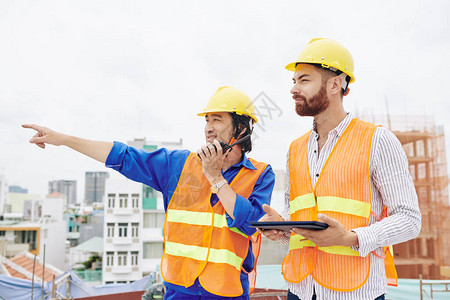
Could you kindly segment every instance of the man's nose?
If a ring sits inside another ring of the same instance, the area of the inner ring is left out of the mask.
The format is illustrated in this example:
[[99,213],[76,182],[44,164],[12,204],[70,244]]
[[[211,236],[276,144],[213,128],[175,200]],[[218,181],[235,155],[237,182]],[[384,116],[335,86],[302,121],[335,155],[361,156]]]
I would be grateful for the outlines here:
[[214,127],[209,123],[206,123],[205,128],[205,132],[208,133],[212,133],[214,131]]
[[297,93],[297,90],[295,85],[291,88],[290,93],[294,95],[295,94]]

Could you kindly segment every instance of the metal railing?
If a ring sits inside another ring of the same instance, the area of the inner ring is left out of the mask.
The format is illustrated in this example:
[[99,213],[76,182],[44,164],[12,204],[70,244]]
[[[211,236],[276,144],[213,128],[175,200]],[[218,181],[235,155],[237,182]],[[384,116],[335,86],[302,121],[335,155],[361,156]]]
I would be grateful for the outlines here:
[[270,298],[276,297],[276,299],[281,300],[285,300],[287,297],[287,291],[282,291],[284,292],[278,291],[276,292],[257,292],[253,293],[250,295],[250,299],[264,299],[267,297],[272,297]]
[[[420,298],[421,300],[428,299],[433,299],[433,293],[442,292],[450,292],[449,285],[450,287],[450,280],[448,281],[438,281],[440,282],[432,281],[434,282],[423,280],[422,275],[422,274],[419,275],[420,293]],[[429,292],[430,294],[428,296],[427,290],[424,289],[425,286],[429,286]],[[426,297],[428,298],[424,298],[424,294]]]

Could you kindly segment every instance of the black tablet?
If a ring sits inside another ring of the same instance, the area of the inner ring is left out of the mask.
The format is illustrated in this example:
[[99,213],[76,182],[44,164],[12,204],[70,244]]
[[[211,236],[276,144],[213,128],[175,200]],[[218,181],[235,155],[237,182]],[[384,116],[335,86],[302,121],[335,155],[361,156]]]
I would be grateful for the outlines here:
[[291,228],[295,227],[304,229],[313,230],[323,230],[328,228],[328,224],[322,222],[314,221],[272,221],[264,222],[250,221],[250,227],[258,228],[264,230],[272,230],[272,229],[285,231],[289,232]]

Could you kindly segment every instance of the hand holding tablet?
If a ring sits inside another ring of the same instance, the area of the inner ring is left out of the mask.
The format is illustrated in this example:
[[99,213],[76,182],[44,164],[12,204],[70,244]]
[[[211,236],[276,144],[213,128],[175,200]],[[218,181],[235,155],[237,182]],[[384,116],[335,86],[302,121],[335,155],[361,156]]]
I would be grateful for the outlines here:
[[277,230],[289,232],[293,228],[300,228],[310,230],[323,230],[328,228],[328,224],[322,222],[314,221],[269,221],[263,222],[251,221],[249,226],[263,230]]

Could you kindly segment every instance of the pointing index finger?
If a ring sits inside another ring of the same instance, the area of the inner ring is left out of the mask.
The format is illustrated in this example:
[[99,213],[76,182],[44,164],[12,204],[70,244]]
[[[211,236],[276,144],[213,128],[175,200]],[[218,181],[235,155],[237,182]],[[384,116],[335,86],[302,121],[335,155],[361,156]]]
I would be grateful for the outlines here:
[[22,124],[23,129],[24,128],[33,129],[37,131],[38,131],[40,127],[34,124]]

